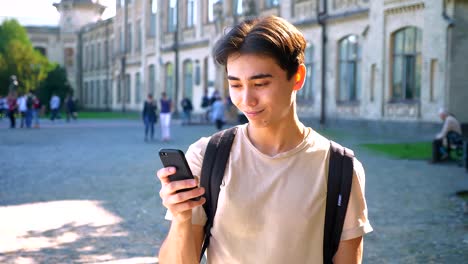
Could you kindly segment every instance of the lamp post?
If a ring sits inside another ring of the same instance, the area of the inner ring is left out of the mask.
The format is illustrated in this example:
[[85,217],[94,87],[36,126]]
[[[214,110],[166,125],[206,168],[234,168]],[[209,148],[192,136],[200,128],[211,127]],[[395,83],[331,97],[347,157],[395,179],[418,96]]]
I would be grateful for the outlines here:
[[122,90],[121,98],[122,100],[122,112],[126,112],[127,90],[130,87],[127,87],[126,68],[126,57],[127,51],[128,33],[127,22],[128,24],[128,0],[123,0],[124,2],[124,22],[123,31],[124,37],[123,35],[124,40],[123,47],[123,53],[121,57],[121,68],[120,79]]
[[174,90],[175,88],[174,95],[174,114],[177,118],[178,114],[178,107],[179,79],[179,10],[180,12],[179,5],[180,0],[176,0],[176,16],[175,23],[174,42],[173,47],[174,51],[175,61],[175,70]]
[[9,92],[16,92],[18,87],[18,83],[16,75],[11,75],[10,78]]

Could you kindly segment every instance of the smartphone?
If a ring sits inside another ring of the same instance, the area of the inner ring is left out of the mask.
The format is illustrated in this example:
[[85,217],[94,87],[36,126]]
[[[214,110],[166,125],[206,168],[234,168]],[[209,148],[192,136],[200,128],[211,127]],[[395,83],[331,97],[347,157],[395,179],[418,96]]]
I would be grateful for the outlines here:
[[[184,180],[189,179],[194,179],[194,177],[189,166],[185,157],[184,152],[178,149],[168,149],[164,148],[159,150],[159,156],[164,167],[175,167],[176,169],[175,174],[169,176],[170,181]],[[180,190],[177,192],[187,191],[195,188],[186,189]],[[199,197],[191,199],[194,200],[198,200],[201,198]]]

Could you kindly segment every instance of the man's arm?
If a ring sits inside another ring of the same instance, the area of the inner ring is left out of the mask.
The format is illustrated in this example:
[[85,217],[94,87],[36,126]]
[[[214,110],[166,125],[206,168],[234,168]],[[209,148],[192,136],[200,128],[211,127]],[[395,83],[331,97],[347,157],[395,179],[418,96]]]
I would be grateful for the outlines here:
[[[198,263],[204,231],[202,225],[192,225],[192,209],[201,205],[207,200],[203,197],[199,200],[190,200],[193,198],[201,196],[204,192],[203,188],[198,187],[198,183],[197,179],[175,181],[171,182],[168,177],[176,172],[175,167],[161,168],[157,173],[157,175],[161,182],[160,198],[162,198],[162,203],[172,215],[172,223],[167,237],[160,249],[159,256],[159,263]],[[177,192],[185,189],[191,189],[187,191]]]
[[333,263],[340,264],[359,264],[362,262],[363,244],[363,238],[361,235],[360,237],[348,240],[341,240],[337,252],[334,257]]
[[199,225],[193,225],[189,222],[179,223],[172,221],[171,227],[168,236],[160,248],[159,257],[159,263],[163,264],[168,263],[199,263],[199,258],[201,250],[204,234],[203,226]]

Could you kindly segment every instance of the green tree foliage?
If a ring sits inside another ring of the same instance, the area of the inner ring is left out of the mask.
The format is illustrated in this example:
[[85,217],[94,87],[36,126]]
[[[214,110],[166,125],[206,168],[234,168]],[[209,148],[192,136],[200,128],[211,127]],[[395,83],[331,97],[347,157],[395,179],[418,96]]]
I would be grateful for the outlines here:
[[33,48],[26,31],[16,20],[12,19],[13,20],[5,20],[0,26],[0,94],[4,95],[8,93],[8,88],[10,84],[10,76],[16,75],[19,83],[18,90],[19,93],[24,93],[37,88],[42,80],[46,78],[48,73],[53,67],[47,58]]
[[72,93],[72,89],[67,79],[67,74],[65,69],[59,65],[55,65],[55,68],[51,71],[49,73],[44,81],[42,81],[37,92],[37,96],[38,96],[43,105],[48,105],[53,93],[57,94],[61,99],[62,103],[68,93]]

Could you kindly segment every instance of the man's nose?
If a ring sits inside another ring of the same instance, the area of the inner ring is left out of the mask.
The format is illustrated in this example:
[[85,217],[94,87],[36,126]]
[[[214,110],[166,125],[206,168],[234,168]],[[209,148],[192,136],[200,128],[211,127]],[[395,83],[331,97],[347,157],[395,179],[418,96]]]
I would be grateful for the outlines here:
[[249,106],[254,106],[258,103],[257,96],[255,92],[253,87],[247,87],[243,92],[243,104]]

